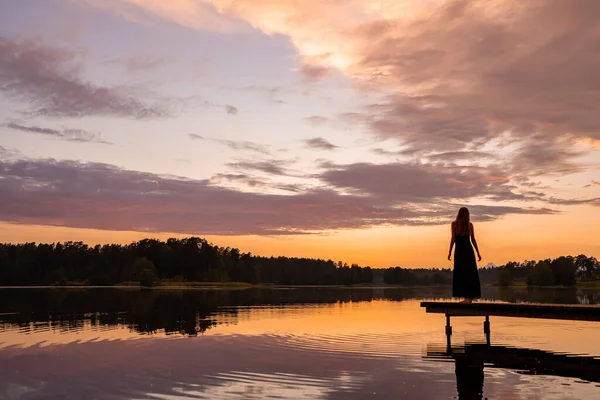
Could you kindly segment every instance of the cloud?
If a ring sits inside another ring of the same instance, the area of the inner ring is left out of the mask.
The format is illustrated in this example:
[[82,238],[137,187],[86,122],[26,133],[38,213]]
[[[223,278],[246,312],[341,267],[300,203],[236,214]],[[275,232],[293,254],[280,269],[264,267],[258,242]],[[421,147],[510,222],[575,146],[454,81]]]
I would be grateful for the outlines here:
[[215,17],[225,20],[238,18],[268,34],[285,34],[298,51],[301,69],[306,76],[319,78],[334,68],[355,79],[367,89],[391,95],[360,114],[363,122],[377,135],[394,138],[416,150],[464,151],[467,146],[480,146],[507,132],[512,140],[525,142],[532,132],[551,138],[571,134],[580,138],[600,139],[600,115],[595,106],[600,100],[600,79],[596,71],[600,69],[597,44],[600,37],[595,16],[600,12],[600,4],[595,0],[566,1],[562,0],[429,0],[383,1],[353,0],[332,2],[280,0],[207,0],[192,2],[171,2],[159,5],[138,0],[121,0],[144,8],[157,16],[200,29],[211,29],[210,25],[182,17],[196,15],[197,21],[202,21],[208,10],[216,10]]
[[65,128],[59,129],[44,128],[37,126],[28,126],[16,123],[17,122],[11,122],[5,125],[12,129],[24,132],[47,136],[62,140],[73,142],[86,143],[95,142],[93,143],[112,144],[112,143],[102,140],[99,135],[82,129]]
[[304,81],[308,83],[314,83],[318,82],[322,80],[333,73],[334,71],[332,68],[316,64],[303,64],[299,70],[300,73]]
[[169,105],[162,103],[149,104],[137,98],[131,89],[123,87],[109,87],[97,86],[80,78],[82,68],[81,54],[55,47],[48,46],[38,41],[16,41],[0,36],[0,93],[7,97],[30,105],[29,114],[59,117],[77,117],[90,115],[131,117],[139,119],[163,117],[171,115],[173,111]]
[[217,140],[224,144],[231,149],[234,150],[250,151],[266,155],[270,154],[266,146],[247,141]]
[[[565,1],[561,0],[428,0],[384,1],[354,0],[329,2],[281,0],[209,0],[194,2],[173,2],[162,6],[129,0],[161,17],[204,30],[202,24],[182,19],[183,15],[198,15],[207,7],[214,7],[220,18],[239,18],[265,33],[287,35],[299,54],[300,71],[307,79],[319,80],[334,68],[354,79],[360,89],[387,96],[363,109],[346,114],[381,138],[392,138],[415,153],[477,151],[503,137],[507,143],[525,150],[532,144],[542,146],[568,136],[592,142],[600,140],[600,115],[595,108],[600,102],[600,61],[598,45],[600,33],[596,26],[600,5],[596,0]],[[541,174],[548,169],[552,174],[573,172],[572,163],[579,155],[569,151],[561,153],[560,168],[553,168],[554,161],[537,164],[535,174]],[[525,167],[520,156],[516,164]]]
[[249,170],[254,171],[258,171],[273,175],[290,175],[287,167],[291,162],[287,160],[262,160],[258,161],[240,161],[226,164],[227,166],[235,169],[245,171]]
[[227,114],[232,115],[237,115],[238,113],[238,109],[235,107],[231,105],[225,105],[225,109]]
[[509,164],[512,170],[516,174],[521,174],[525,177],[530,178],[541,175],[563,175],[583,171],[586,166],[572,161],[586,153],[582,151],[573,149],[571,138],[548,138],[537,136],[533,136],[515,151],[514,155],[511,159]]
[[210,182],[176,178],[120,169],[111,165],[49,160],[19,160],[10,162],[2,160],[0,164],[0,193],[4,203],[0,210],[0,220],[18,223],[63,226],[112,230],[139,230],[157,232],[174,232],[204,234],[286,234],[331,229],[356,228],[392,222],[400,223],[412,213],[392,208],[383,208],[357,197],[340,195],[330,190],[320,190],[294,195],[268,195],[242,192],[211,185]]
[[569,205],[567,206],[576,205],[591,205],[600,206],[600,197],[598,198],[592,198],[584,199],[580,198],[572,199],[568,199],[550,198],[549,201],[550,204],[561,205]]
[[201,0],[197,1],[191,0],[179,0],[166,2],[162,1],[130,0],[81,0],[89,5],[102,10],[114,12],[127,20],[146,25],[155,24],[158,18],[165,18],[186,27],[206,31],[214,31],[224,33],[242,33],[249,30],[247,25],[222,13],[213,5]]
[[237,115],[239,111],[238,108],[232,105],[228,104],[223,105],[223,104],[216,103],[206,100],[202,102],[204,106],[208,107],[221,108],[229,115],[233,116]]
[[250,85],[241,87],[231,86],[227,86],[221,87],[224,89],[242,92],[251,93],[256,93],[264,96],[269,104],[275,104],[280,105],[283,104],[287,104],[287,102],[277,98],[279,96],[283,94],[292,94],[296,92],[295,90],[289,87],[274,86],[258,85]]
[[0,158],[2,159],[6,159],[16,154],[12,151],[3,147],[4,146],[0,146]]
[[[112,165],[70,161],[13,159],[0,162],[0,195],[3,203],[0,209],[0,220],[17,223],[34,224],[113,230],[129,230],[199,234],[294,234],[336,229],[353,229],[383,225],[417,225],[446,223],[453,218],[457,205],[449,202],[433,202],[417,204],[401,203],[396,195],[391,196],[383,189],[385,196],[342,195],[332,189],[315,189],[288,195],[249,193],[217,186],[207,180],[194,180],[121,169]],[[473,203],[472,208],[480,211],[482,218],[492,219],[503,215],[515,213],[551,213],[553,210],[499,206],[480,206]],[[428,189],[416,188],[417,193],[403,198],[419,201],[428,196],[437,196],[437,192],[429,193]],[[247,179],[240,174],[221,177],[227,179]],[[371,193],[382,188],[367,186]]]
[[325,139],[320,137],[318,138],[312,138],[305,141],[307,147],[310,148],[314,149],[331,150],[338,148],[339,147],[331,143]]
[[226,146],[232,150],[237,151],[247,151],[254,152],[266,155],[269,155],[270,153],[267,147],[263,145],[248,141],[236,141],[224,139],[208,137],[206,137],[196,134],[192,133],[188,135],[192,140],[207,140],[215,142]]
[[597,180],[593,180],[588,184],[583,187],[586,188],[587,188],[595,186],[600,186],[600,182],[596,181]]
[[396,203],[434,203],[439,200],[450,201],[485,197],[495,200],[527,200],[528,196],[516,191],[516,187],[510,183],[510,178],[503,172],[497,168],[468,167],[461,166],[451,167],[446,166],[414,163],[397,163],[381,164],[357,163],[339,166],[331,165],[319,176],[322,180],[332,187],[348,190],[350,193],[364,195]]
[[[380,137],[396,139],[416,152],[437,151],[462,151],[480,147],[504,136],[523,151],[511,163],[521,168],[520,173],[527,173],[530,166],[535,165],[534,174],[565,174],[580,170],[572,162],[581,154],[572,150],[576,141],[566,142],[568,138],[599,138],[600,116],[593,105],[600,101],[600,79],[596,72],[600,67],[597,45],[600,35],[592,15],[600,11],[598,2],[584,0],[580,2],[548,1],[517,2],[467,1],[445,2],[445,6],[409,23],[407,31],[398,20],[372,22],[356,30],[352,37],[364,43],[359,64],[353,67],[356,74],[377,75],[377,84],[391,88],[395,92],[379,103],[374,103],[362,115],[362,122]],[[556,157],[549,157],[557,141],[567,145]],[[525,157],[531,157],[532,163],[523,162]],[[545,29],[551,23],[554,29]],[[545,150],[543,154],[532,150]]]
[[411,151],[401,150],[388,150],[380,148],[371,149],[374,154],[385,156],[405,156],[412,153]]
[[304,191],[302,186],[297,184],[287,184],[269,181],[264,179],[260,179],[247,174],[239,174],[221,173],[214,176],[210,181],[216,184],[224,183],[223,181],[242,184],[252,188],[256,188],[275,189],[289,192],[298,193]]
[[325,123],[329,120],[327,117],[319,116],[312,116],[305,118],[308,122],[316,125]]
[[134,73],[138,73],[155,70],[171,62],[172,61],[165,57],[160,57],[144,55],[135,56],[117,59],[113,59],[106,62],[108,64],[121,65],[129,72]]
[[449,162],[454,163],[460,161],[479,161],[483,159],[494,159],[498,156],[490,152],[476,151],[455,151],[451,152],[444,152],[440,153],[428,154],[425,157],[430,161],[435,162],[439,161],[444,162]]
[[218,184],[224,181],[240,183],[254,188],[258,187],[263,188],[267,186],[267,182],[263,180],[251,176],[246,174],[239,174],[221,173],[214,176],[211,181]]

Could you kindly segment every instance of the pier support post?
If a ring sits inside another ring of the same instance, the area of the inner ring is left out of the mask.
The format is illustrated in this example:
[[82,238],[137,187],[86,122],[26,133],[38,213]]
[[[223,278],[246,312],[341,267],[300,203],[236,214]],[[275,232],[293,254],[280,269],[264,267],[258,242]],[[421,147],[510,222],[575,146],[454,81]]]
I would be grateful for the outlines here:
[[489,315],[486,315],[484,325],[484,332],[486,337],[486,341],[487,345],[489,345],[491,344],[490,335],[491,331],[490,326]]
[[451,341],[452,331],[452,327],[450,324],[450,315],[446,314],[446,325],[445,330],[447,341],[447,346],[448,352],[451,348]]

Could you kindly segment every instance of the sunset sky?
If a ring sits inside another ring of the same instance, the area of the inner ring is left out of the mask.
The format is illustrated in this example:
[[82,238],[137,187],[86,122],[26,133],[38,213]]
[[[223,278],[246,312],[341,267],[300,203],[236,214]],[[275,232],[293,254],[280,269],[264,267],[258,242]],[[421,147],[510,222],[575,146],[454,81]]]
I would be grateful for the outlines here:
[[449,224],[461,205],[470,207],[484,264],[582,254],[600,257],[600,1],[594,0],[118,0],[0,0],[0,242],[81,240],[89,243],[128,242],[145,237],[200,236],[222,246],[233,246],[255,254],[320,257],[374,266],[448,267]]

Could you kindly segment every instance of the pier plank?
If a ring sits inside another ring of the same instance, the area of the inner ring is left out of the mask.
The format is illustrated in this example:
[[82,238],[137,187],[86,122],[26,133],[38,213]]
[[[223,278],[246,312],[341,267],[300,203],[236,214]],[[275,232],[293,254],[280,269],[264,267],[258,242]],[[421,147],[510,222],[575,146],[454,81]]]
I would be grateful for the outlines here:
[[552,304],[522,303],[475,302],[469,304],[456,302],[421,302],[420,306],[425,308],[427,313],[440,313],[450,316],[497,316],[523,318],[555,319],[568,320],[600,321],[600,305],[574,305]]

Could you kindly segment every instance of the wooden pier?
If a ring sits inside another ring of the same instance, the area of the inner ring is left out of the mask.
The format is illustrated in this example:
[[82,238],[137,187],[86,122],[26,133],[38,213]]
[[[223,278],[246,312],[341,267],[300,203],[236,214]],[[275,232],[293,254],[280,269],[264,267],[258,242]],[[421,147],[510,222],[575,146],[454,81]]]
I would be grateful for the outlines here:
[[481,302],[470,303],[448,302],[421,302],[421,307],[425,308],[427,313],[438,313],[445,314],[446,318],[446,333],[448,340],[448,345],[450,345],[450,338],[452,334],[451,317],[457,317],[478,316],[485,317],[484,327],[484,331],[488,345],[490,344],[490,325],[489,316],[495,316],[521,318],[556,319],[565,320],[596,321],[600,321],[600,305],[573,305],[551,304],[521,303],[503,303]]

